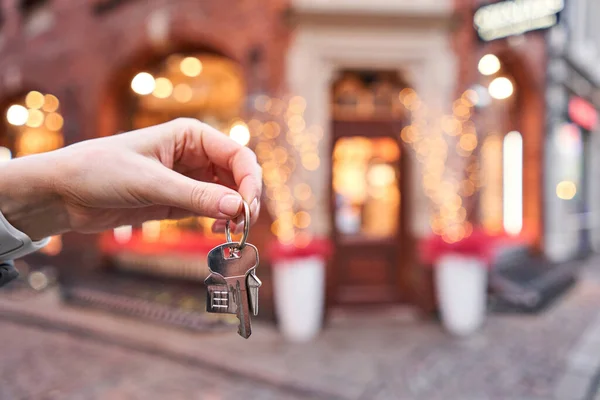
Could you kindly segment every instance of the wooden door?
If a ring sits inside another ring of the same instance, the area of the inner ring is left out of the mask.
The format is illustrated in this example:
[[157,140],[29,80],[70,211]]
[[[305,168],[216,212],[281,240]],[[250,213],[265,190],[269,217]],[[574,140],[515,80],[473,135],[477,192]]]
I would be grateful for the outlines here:
[[401,199],[406,187],[404,160],[399,139],[402,123],[395,121],[333,121],[331,209],[335,254],[330,275],[329,300],[335,304],[365,304],[397,302],[405,299],[403,276],[403,245],[406,207]]

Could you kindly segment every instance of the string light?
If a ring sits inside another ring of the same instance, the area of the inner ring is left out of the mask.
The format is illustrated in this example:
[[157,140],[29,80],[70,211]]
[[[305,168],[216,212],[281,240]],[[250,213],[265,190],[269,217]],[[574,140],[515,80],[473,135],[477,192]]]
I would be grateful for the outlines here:
[[151,74],[144,72],[140,72],[132,79],[131,83],[131,87],[134,92],[140,95],[146,95],[150,94],[154,91],[156,83],[154,78]]
[[248,124],[251,138],[255,138],[255,152],[262,167],[267,199],[267,207],[275,220],[270,229],[281,243],[292,244],[300,247],[308,245],[313,236],[309,233],[313,219],[309,211],[314,208],[316,201],[315,191],[306,182],[307,175],[320,168],[321,162],[318,152],[319,143],[323,136],[323,128],[316,126],[308,126],[304,118],[306,107],[306,100],[299,96],[284,96],[278,98],[261,95],[253,101],[256,113]]
[[[398,98],[409,112],[411,123],[400,132],[400,138],[412,147],[423,169],[422,184],[425,195],[429,198],[431,210],[430,225],[433,233],[440,236],[447,242],[456,242],[472,234],[473,228],[467,220],[467,212],[464,199],[473,195],[478,187],[478,165],[469,157],[478,146],[478,142],[474,123],[470,120],[472,114],[471,109],[475,103],[473,94],[468,91],[453,103],[452,114],[438,116],[427,108],[413,89],[404,89]],[[465,158],[470,171],[469,179],[461,179],[460,164],[454,158],[450,164],[448,161],[448,148],[454,148],[457,154]]]

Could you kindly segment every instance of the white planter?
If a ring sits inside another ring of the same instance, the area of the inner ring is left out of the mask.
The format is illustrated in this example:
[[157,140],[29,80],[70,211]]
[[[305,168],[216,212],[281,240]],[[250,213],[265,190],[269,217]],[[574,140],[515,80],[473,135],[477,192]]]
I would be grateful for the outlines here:
[[435,267],[435,275],[436,287],[442,322],[445,328],[451,333],[458,336],[467,336],[480,328],[485,318],[486,308],[487,270],[485,262],[479,258],[463,256],[456,254],[451,254],[440,258]]
[[324,304],[325,261],[320,255],[276,262],[273,269],[275,309],[280,329],[286,339],[296,342],[306,342],[315,337],[321,329]]

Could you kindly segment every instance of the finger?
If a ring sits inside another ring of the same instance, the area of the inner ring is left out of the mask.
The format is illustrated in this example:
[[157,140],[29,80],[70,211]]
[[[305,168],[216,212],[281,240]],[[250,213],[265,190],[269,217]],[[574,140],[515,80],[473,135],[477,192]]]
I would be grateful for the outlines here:
[[187,210],[198,215],[219,219],[232,219],[238,216],[242,209],[242,200],[239,193],[222,185],[194,180],[169,169],[158,163],[154,163],[154,165],[144,170],[151,179],[143,178],[137,179],[137,193],[154,205],[162,205]]
[[237,189],[237,186],[234,178],[231,172],[231,171],[225,169],[217,166],[214,168],[214,172],[217,178],[218,178],[218,182],[228,187],[235,189]]
[[[191,167],[204,165],[207,158],[215,165],[231,172],[239,192],[252,208],[257,211],[262,191],[262,171],[254,153],[246,147],[242,146],[214,128],[193,119],[179,119],[172,122],[175,135],[179,137],[178,142],[186,144],[180,156],[180,161]],[[253,215],[252,220],[256,220],[256,215]]]

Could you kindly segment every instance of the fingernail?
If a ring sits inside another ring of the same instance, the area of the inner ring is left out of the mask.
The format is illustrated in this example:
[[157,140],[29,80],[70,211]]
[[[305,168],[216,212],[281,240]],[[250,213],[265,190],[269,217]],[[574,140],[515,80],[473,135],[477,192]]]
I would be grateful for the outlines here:
[[258,204],[258,198],[255,198],[252,202],[250,206],[250,212],[251,218],[253,217],[257,214],[259,205]]
[[240,197],[235,195],[226,195],[220,200],[219,205],[219,211],[223,214],[232,217],[238,215],[240,210],[242,206],[242,201]]

